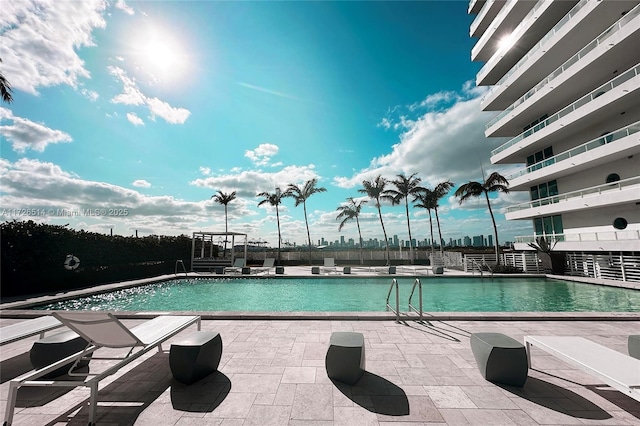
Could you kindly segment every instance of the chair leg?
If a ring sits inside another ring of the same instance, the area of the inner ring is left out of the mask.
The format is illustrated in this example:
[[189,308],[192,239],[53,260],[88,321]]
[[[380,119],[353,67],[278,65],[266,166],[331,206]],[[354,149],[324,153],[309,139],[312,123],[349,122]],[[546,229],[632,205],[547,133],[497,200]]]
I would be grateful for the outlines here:
[[7,405],[5,415],[5,420],[3,424],[4,426],[8,426],[12,424],[16,401],[17,397],[18,383],[13,381],[11,381],[9,386],[9,390],[7,398]]
[[91,426],[96,425],[97,407],[97,403],[98,383],[97,381],[89,383],[90,389],[90,396],[89,419],[89,425]]

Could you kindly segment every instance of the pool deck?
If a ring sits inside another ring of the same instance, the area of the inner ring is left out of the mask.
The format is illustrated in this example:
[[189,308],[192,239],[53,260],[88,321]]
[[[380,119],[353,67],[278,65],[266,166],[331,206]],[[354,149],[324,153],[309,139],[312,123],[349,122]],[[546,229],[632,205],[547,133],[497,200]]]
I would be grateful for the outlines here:
[[[532,365],[527,382],[523,388],[493,384],[484,380],[479,372],[469,344],[470,334],[478,332],[501,332],[522,342],[525,335],[581,336],[627,355],[627,336],[640,333],[640,314],[611,314],[607,317],[570,314],[561,318],[546,314],[530,319],[526,313],[497,318],[470,313],[466,318],[429,317],[424,323],[411,319],[397,323],[389,316],[370,319],[327,317],[316,314],[306,316],[257,318],[212,316],[202,321],[202,329],[217,331],[222,337],[224,348],[219,370],[190,386],[183,385],[172,379],[168,361],[169,344],[164,345],[164,352],[152,351],[100,383],[97,425],[293,425],[613,425],[640,425],[640,403],[604,385],[597,379],[536,348],[532,351]],[[80,425],[88,422],[88,391],[84,389],[63,390],[47,388],[28,388],[19,390],[14,425]],[[367,373],[354,387],[333,383],[327,377],[323,361],[333,331],[356,331],[364,334]],[[0,414],[4,418],[9,380],[31,370],[28,352],[37,336],[0,347]],[[0,316],[1,328],[33,315],[17,306],[5,307]],[[145,320],[131,312],[123,317],[126,325],[133,326]],[[98,371],[105,361],[92,360],[91,371]],[[169,343],[191,333],[190,329],[176,335]],[[300,274],[310,269],[301,267]]]

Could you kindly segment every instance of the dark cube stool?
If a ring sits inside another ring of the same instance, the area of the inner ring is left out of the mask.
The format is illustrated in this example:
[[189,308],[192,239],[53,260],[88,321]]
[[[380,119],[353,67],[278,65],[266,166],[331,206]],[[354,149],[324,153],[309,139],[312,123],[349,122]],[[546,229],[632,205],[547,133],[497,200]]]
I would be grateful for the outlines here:
[[396,274],[396,266],[389,266],[388,271],[389,274]]
[[343,274],[351,274],[351,267],[349,266],[345,266],[343,269]]
[[[42,338],[34,343],[29,354],[31,363],[34,369],[40,369],[76,353],[83,351],[86,347],[88,342],[73,331],[69,330]],[[42,377],[51,378],[67,374],[69,369],[73,363],[73,362],[51,372]],[[78,369],[88,366],[89,360],[83,360],[77,364]]]
[[242,267],[241,272],[244,275],[250,274],[251,272],[251,268],[249,267]]
[[284,274],[284,267],[282,266],[276,266],[275,271],[276,274]]
[[312,269],[312,274],[320,274],[320,267],[316,266],[313,266]]
[[471,348],[480,371],[482,375],[486,380],[497,383],[520,387],[524,386],[528,373],[528,364],[526,350],[524,345],[512,338],[500,333],[473,333],[470,339]]
[[640,335],[630,335],[628,339],[628,349],[629,355],[635,358],[640,359]]
[[170,368],[174,378],[178,381],[185,384],[191,384],[201,379],[217,370],[221,359],[223,346],[219,333],[206,331],[198,331],[189,335],[182,340],[171,344],[169,360]]
[[364,374],[365,368],[365,356],[364,339],[363,334],[352,332],[334,332],[331,336],[328,350],[326,355],[325,362],[328,378],[352,385],[356,384]]

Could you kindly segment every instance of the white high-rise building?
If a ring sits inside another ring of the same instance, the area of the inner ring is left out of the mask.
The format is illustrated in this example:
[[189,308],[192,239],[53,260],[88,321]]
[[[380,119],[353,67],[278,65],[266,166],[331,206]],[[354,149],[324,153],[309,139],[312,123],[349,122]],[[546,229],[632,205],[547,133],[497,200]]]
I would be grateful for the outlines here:
[[508,177],[511,191],[528,191],[530,201],[507,208],[506,219],[511,220],[528,220],[533,222],[534,234],[516,237],[515,248],[520,250],[531,249],[527,244],[542,235],[557,243],[554,249],[571,255],[577,253],[611,256],[640,256],[640,0],[522,1],[506,0],[470,0],[469,13],[476,16],[470,27],[470,36],[478,39],[471,53],[471,60],[485,62],[476,77],[477,86],[491,86],[481,101],[482,111],[495,111],[495,117],[485,126],[486,137],[507,137],[507,141],[490,153],[492,164],[514,164],[520,168]]

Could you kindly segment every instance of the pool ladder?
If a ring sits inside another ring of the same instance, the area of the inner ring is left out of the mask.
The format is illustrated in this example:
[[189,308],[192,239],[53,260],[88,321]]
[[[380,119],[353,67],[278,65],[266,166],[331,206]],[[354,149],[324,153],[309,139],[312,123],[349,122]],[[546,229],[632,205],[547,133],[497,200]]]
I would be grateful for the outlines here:
[[[422,285],[420,279],[416,278],[413,285],[409,298],[408,303],[408,310],[407,315],[413,312],[417,313],[419,316],[419,321],[423,321],[423,310]],[[400,321],[399,294],[399,289],[398,282],[396,278],[392,279],[392,280],[386,300],[386,310],[395,313],[396,317],[396,322],[399,323]],[[416,287],[418,287],[419,293],[419,310],[414,307],[412,303],[412,298],[414,294]],[[395,308],[390,305],[389,301],[392,292],[395,287]]]

